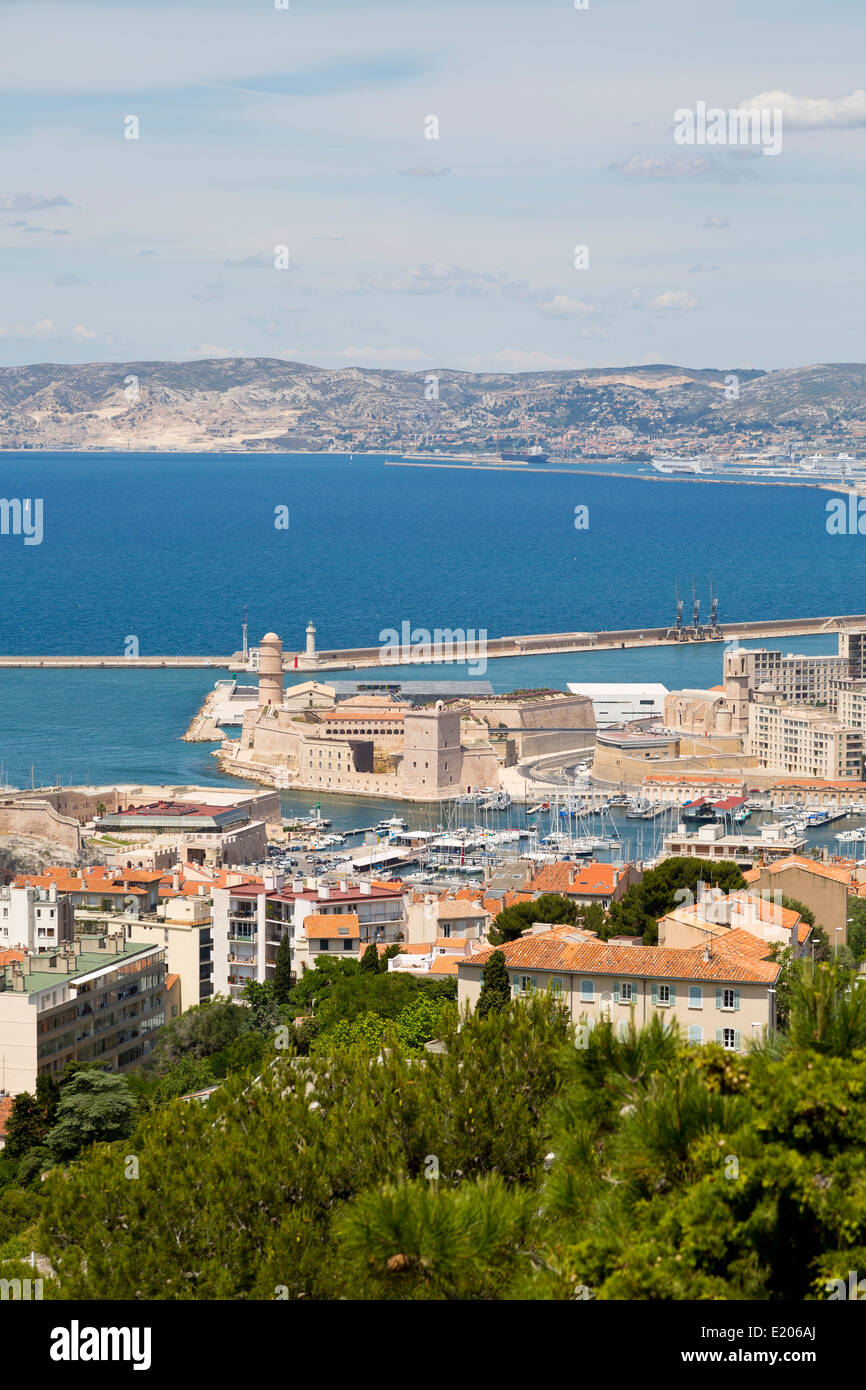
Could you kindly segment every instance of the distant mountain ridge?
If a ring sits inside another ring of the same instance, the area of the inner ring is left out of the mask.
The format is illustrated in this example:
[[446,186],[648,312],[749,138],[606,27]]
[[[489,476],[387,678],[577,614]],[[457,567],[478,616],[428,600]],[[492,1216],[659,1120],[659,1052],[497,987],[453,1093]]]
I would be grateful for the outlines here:
[[807,433],[843,429],[866,419],[866,364],[822,364],[767,372],[750,369],[696,369],[665,364],[509,374],[432,369],[410,372],[353,367],[329,369],[271,358],[228,358],[191,361],[29,365],[0,369],[0,447],[48,449],[403,449],[488,452],[521,444],[554,445],[567,436],[580,447],[581,438],[612,432],[614,441],[629,447],[682,433],[708,442],[730,434],[793,428]]

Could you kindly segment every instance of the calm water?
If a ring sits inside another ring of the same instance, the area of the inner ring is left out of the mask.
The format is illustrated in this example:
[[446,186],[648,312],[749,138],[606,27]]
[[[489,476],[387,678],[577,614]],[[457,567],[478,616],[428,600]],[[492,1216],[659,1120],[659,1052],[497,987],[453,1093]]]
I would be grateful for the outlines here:
[[[252,638],[274,628],[292,648],[313,616],[321,647],[376,645],[381,631],[407,620],[422,628],[486,628],[488,635],[665,624],[672,620],[675,578],[688,601],[693,573],[706,614],[711,570],[723,621],[862,610],[866,555],[864,538],[828,536],[825,526],[827,493],[811,489],[654,483],[618,478],[386,467],[381,458],[340,459],[318,456],[82,455],[0,454],[0,497],[42,497],[45,535],[39,546],[25,546],[22,537],[0,536],[0,652],[116,653],[131,634],[146,653],[231,653],[239,647],[243,604],[248,603]],[[575,506],[589,506],[589,529],[575,530]],[[277,507],[289,508],[288,530],[274,527]]]
[[[231,653],[239,647],[243,603],[249,606],[251,642],[271,627],[296,647],[310,616],[316,621],[320,647],[376,644],[385,627],[486,628],[490,637],[515,633],[663,624],[672,620],[674,580],[688,600],[693,572],[706,614],[711,569],[722,620],[860,611],[866,577],[862,537],[829,537],[824,526],[827,495],[814,490],[640,482],[628,479],[385,467],[382,459],[303,456],[86,455],[0,454],[0,496],[43,498],[44,538],[38,547],[0,534],[0,653],[117,653],[131,635],[146,653]],[[33,671],[0,671],[0,782],[123,781],[222,783],[208,746],[179,739],[218,671]],[[490,661],[486,675],[498,692],[531,685],[561,688],[570,680],[660,680],[672,688],[719,682],[723,649],[715,646],[563,655]],[[331,801],[335,825],[370,823],[360,802]],[[462,668],[412,666],[394,671],[396,678],[463,678]],[[833,638],[797,639],[799,651],[835,651]],[[589,506],[589,530],[574,530],[576,505]],[[289,530],[273,525],[279,506],[289,508]],[[286,809],[307,809],[306,793]],[[369,803],[377,819],[385,803]]]

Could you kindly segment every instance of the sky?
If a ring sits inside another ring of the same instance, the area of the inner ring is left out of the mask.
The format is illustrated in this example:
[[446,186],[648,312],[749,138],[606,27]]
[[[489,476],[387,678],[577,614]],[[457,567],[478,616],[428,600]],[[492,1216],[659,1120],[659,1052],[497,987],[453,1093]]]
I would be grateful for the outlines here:
[[[509,372],[665,362],[697,367],[783,367],[866,360],[863,237],[866,160],[866,7],[861,0],[730,0],[713,6],[686,0],[564,0],[286,0],[86,1],[34,3],[0,5],[0,365],[243,356],[276,357],[328,367],[445,368]],[[741,142],[731,121],[716,124],[714,145],[683,114],[711,110],[781,112],[778,153]]]

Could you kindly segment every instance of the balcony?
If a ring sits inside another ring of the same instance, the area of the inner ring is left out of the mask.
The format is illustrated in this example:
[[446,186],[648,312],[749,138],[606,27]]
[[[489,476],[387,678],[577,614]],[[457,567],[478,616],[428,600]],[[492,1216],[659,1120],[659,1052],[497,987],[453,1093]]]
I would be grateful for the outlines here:
[[240,933],[233,931],[229,931],[228,940],[237,942],[255,944],[257,943],[258,937],[258,933]]

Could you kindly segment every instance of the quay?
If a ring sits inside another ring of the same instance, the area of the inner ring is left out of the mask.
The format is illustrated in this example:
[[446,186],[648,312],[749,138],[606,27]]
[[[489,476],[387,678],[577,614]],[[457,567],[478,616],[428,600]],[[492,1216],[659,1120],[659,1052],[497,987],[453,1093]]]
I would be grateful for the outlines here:
[[[866,630],[866,614],[727,622],[714,628],[702,628],[699,635],[685,627],[677,634],[670,626],[510,636],[485,640],[486,659],[648,647],[675,646],[812,635],[829,635],[847,631]],[[127,657],[123,655],[50,655],[0,656],[0,669],[29,668],[58,669],[76,668],[91,669],[191,669],[250,670],[242,651],[228,656],[192,656],[172,655]],[[381,662],[381,647],[318,650],[313,654],[284,652],[283,671],[296,672],[300,681],[315,672],[385,665],[389,670],[399,665],[414,666],[416,662]],[[478,660],[478,643],[473,634],[472,642],[454,640],[447,665]]]

